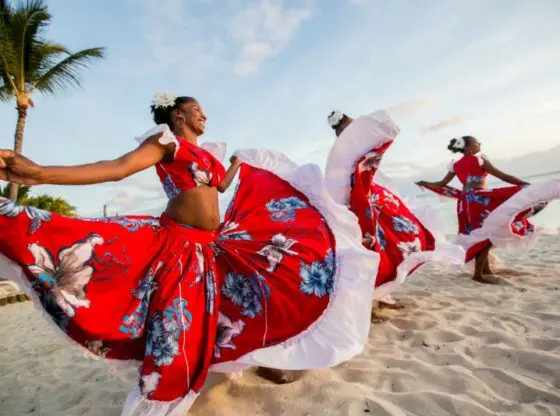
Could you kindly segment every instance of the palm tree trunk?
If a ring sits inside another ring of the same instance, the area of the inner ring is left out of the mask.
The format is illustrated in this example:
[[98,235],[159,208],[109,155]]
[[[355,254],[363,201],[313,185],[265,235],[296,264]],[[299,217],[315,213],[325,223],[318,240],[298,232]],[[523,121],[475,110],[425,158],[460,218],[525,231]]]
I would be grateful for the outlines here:
[[[27,117],[27,113],[28,109],[26,107],[18,106],[17,109],[18,113],[18,117],[15,134],[14,143],[14,153],[21,153],[23,146],[24,131]],[[9,197],[11,201],[17,201],[18,189],[18,185],[10,182],[9,193]]]

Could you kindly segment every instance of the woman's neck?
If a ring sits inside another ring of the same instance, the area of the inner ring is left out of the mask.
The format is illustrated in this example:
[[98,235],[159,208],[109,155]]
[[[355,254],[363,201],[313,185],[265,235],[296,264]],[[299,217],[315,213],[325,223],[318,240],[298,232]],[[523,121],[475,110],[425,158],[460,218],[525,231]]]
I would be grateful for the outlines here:
[[179,128],[172,131],[175,135],[183,138],[189,142],[197,146],[198,146],[198,134],[187,128]]

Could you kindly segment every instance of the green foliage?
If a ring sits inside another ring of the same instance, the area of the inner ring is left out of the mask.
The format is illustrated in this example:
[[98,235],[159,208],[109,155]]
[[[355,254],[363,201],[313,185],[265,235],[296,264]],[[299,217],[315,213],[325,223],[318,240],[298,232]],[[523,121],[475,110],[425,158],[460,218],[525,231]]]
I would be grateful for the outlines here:
[[[17,202],[22,205],[26,205],[31,206],[48,211],[57,213],[66,216],[73,217],[77,216],[76,208],[63,198],[53,196],[46,194],[31,196],[30,193],[31,188],[28,186],[19,186],[18,193]],[[0,189],[0,196],[8,199],[9,189],[8,185],[6,185]]]
[[0,0],[0,99],[5,100],[16,98],[19,106],[22,97],[27,96],[36,90],[46,94],[54,94],[59,90],[80,85],[80,71],[89,65],[93,61],[104,57],[104,48],[90,48],[73,53],[64,46],[46,39],[44,35],[45,30],[51,23],[52,17],[44,0],[34,0],[18,1]]

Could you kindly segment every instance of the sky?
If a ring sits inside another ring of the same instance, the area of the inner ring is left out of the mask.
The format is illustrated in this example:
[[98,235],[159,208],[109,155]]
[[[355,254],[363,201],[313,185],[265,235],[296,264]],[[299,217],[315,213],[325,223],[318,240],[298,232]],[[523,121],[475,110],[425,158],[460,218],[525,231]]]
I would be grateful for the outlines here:
[[[355,116],[383,108],[391,110],[402,131],[383,160],[382,168],[388,173],[411,178],[450,161],[451,157],[446,148],[451,137],[468,134],[477,136],[490,159],[523,161],[524,154],[543,154],[560,143],[560,2],[556,0],[461,1],[353,0],[98,0],[94,2],[47,1],[54,18],[46,36],[75,50],[105,45],[107,58],[83,72],[83,88],[48,97],[34,96],[35,107],[29,111],[23,153],[42,165],[78,164],[115,158],[135,147],[134,138],[152,126],[149,105],[155,90],[197,97],[209,118],[203,141],[227,141],[230,153],[237,149],[261,147],[281,151],[299,163],[318,163],[322,168],[334,136],[325,119],[334,108]],[[84,215],[99,215],[105,203],[113,214],[156,209],[166,203],[153,168],[122,182],[84,187],[35,186],[35,193],[47,192],[68,199]],[[13,103],[0,103],[0,148],[12,147],[16,116]],[[553,170],[549,157],[542,167],[543,171]]]

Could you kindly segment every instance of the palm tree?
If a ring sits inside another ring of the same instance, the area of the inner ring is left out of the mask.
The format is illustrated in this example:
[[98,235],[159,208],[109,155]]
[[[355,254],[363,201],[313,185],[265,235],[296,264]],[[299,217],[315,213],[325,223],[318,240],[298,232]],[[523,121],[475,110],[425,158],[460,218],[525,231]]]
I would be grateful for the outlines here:
[[[51,22],[52,17],[44,0],[31,0],[19,1],[16,6],[8,0],[0,0],[0,101],[8,101],[15,100],[18,116],[14,142],[14,150],[17,154],[22,152],[24,132],[28,109],[33,106],[31,95],[36,91],[46,94],[54,94],[59,90],[80,86],[80,70],[84,69],[94,60],[103,58],[105,48],[92,48],[73,53],[63,46],[45,39],[43,35],[46,28]],[[17,185],[10,184],[10,199],[17,200]]]
[[[24,185],[18,187],[18,190],[17,197],[16,201],[21,204],[22,203],[28,198],[30,191],[31,187]],[[1,188],[0,189],[0,197],[5,198],[9,198],[9,185],[6,185]]]
[[[22,205],[32,206],[37,208],[71,217],[77,216],[76,207],[72,205],[64,199],[59,197],[54,197],[47,194],[43,194],[35,196],[30,196],[31,187],[23,185],[18,188],[17,202]],[[0,198],[7,198],[9,194],[9,186],[7,185],[0,187]]]
[[77,216],[76,208],[62,198],[58,197],[54,197],[46,194],[41,195],[28,197],[25,201],[24,205],[32,206],[40,209],[48,211],[57,213],[65,216],[72,217]]

